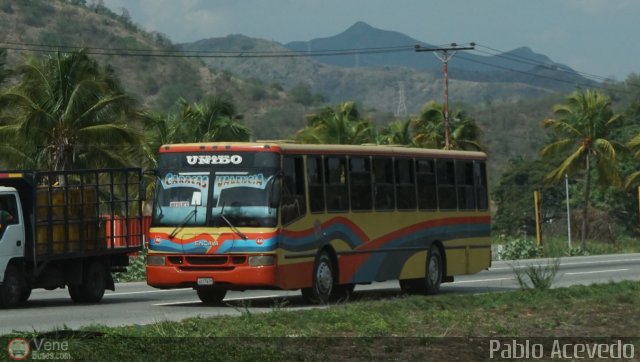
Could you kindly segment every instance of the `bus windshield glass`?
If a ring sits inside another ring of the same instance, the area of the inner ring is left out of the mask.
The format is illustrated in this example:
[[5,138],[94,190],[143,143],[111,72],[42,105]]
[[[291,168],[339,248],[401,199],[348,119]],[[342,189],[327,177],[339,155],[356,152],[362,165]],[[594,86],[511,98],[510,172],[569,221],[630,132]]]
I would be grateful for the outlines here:
[[[160,176],[156,186],[156,194],[153,224],[157,226],[228,226],[227,221],[235,227],[247,226],[252,227],[260,227],[275,226],[277,222],[277,209],[270,206],[274,188],[279,186],[275,182],[276,169],[251,169],[246,171],[230,171],[224,170],[209,172],[166,172]],[[221,215],[225,216],[226,222]]]
[[173,172],[169,171],[160,175],[156,184],[156,191],[154,203],[153,224],[159,226],[202,226],[206,225],[206,219],[208,203],[208,197],[210,186],[210,178],[208,172]]
[[212,206],[210,210],[211,223],[215,226],[227,225],[221,214],[235,227],[247,226],[254,227],[275,226],[277,221],[275,208],[270,207],[270,202],[274,189],[277,185],[275,181],[275,171],[266,169],[247,172],[216,172],[213,184]]

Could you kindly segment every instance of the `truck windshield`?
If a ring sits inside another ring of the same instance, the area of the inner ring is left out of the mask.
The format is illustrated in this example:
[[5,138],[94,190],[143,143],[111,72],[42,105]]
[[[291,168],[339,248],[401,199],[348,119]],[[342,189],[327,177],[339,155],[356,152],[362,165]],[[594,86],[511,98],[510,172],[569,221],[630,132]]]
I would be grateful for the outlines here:
[[[275,226],[277,222],[277,209],[270,206],[270,199],[275,186],[274,182],[276,173],[274,169],[253,169],[245,171],[231,171],[197,172],[175,172],[167,171],[160,174],[156,187],[156,195],[154,203],[153,225],[158,226],[203,226],[226,227],[228,223],[219,216],[223,212],[228,221],[236,227],[258,227]],[[194,209],[198,211],[192,216]]]

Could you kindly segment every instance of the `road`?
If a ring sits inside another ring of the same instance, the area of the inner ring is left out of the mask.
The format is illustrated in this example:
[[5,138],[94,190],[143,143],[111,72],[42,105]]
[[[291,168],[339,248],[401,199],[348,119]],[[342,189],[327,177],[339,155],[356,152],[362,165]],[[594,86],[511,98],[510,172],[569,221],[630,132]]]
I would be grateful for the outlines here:
[[[0,310],[0,335],[16,331],[31,331],[36,330],[40,332],[68,327],[73,329],[91,325],[106,325],[110,326],[139,325],[168,320],[175,321],[197,316],[240,315],[248,310],[252,313],[268,312],[277,308],[298,309],[321,308],[317,306],[305,304],[297,291],[268,291],[260,290],[241,292],[229,292],[225,300],[227,306],[209,307],[202,305],[192,289],[159,290],[148,287],[145,283],[121,283],[116,285],[116,292],[108,291],[100,305],[73,305],[66,290],[35,290],[24,308],[9,310]],[[627,280],[640,280],[640,254],[617,254],[601,256],[561,258],[555,287]],[[518,286],[514,278],[513,267],[523,268],[529,265],[546,265],[550,260],[539,259],[515,262],[494,262],[490,269],[474,275],[457,277],[454,283],[443,284],[441,288],[442,294],[482,293],[515,290]],[[357,286],[353,298],[383,298],[400,294],[397,281]]]

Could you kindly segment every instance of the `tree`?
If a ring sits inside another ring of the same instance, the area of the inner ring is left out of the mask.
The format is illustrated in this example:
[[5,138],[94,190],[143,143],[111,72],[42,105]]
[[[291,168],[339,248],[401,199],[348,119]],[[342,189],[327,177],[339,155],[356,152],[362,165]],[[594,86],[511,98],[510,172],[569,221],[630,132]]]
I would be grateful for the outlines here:
[[[432,101],[425,105],[420,116],[414,123],[414,136],[413,141],[417,146],[427,148],[445,148],[444,115],[444,107],[439,103]],[[465,112],[456,110],[449,113],[449,123],[451,131],[451,148],[459,150],[484,150],[485,148],[480,141],[482,133],[476,121],[468,116]]]
[[322,144],[353,144],[376,143],[376,137],[375,127],[371,121],[361,117],[356,105],[352,102],[346,102],[339,105],[335,108],[330,107],[326,107],[321,110],[319,114],[311,114],[307,116],[308,121],[306,127],[298,131],[295,137],[297,141],[301,143]]
[[412,130],[411,130],[413,123],[412,119],[408,119],[404,121],[398,120],[391,123],[380,131],[378,137],[378,142],[381,144],[390,144],[412,146],[414,145],[413,138]]
[[543,158],[547,157],[569,154],[561,162],[559,166],[549,173],[546,178],[546,182],[557,182],[562,180],[566,174],[573,174],[583,170],[584,176],[584,192],[583,215],[581,229],[581,244],[585,248],[587,215],[590,202],[591,180],[592,166],[594,164],[600,183],[617,186],[621,184],[620,177],[616,165],[617,150],[625,149],[623,145],[610,138],[611,133],[616,125],[622,118],[620,114],[614,114],[611,108],[611,100],[605,95],[597,91],[589,90],[577,90],[568,96],[565,104],[559,104],[554,107],[553,111],[556,118],[548,119],[543,122],[543,127],[553,129],[555,140],[543,147],[541,154]]
[[177,120],[175,120],[177,129],[175,142],[208,142],[231,141],[249,141],[251,136],[251,130],[239,122],[243,115],[238,114],[236,106],[230,98],[218,96],[214,96],[206,99],[204,101],[191,104],[181,100],[181,111]]
[[201,102],[189,103],[184,100],[178,101],[178,111],[165,114],[150,112],[145,113],[145,153],[152,166],[157,166],[156,157],[158,150],[163,144],[178,143],[202,142],[239,141],[249,141],[252,133],[250,129],[238,122],[243,117],[237,113],[237,108],[231,99],[226,97],[210,97]]
[[139,113],[132,98],[125,95],[112,69],[99,66],[97,62],[89,58],[84,50],[65,54],[58,53],[44,58],[30,58],[17,69],[20,79],[17,85],[0,96],[0,108],[2,112],[2,121],[0,127],[0,139],[6,148],[12,150],[7,160],[13,167],[27,165],[38,169],[55,170],[100,167],[125,166],[133,162],[131,154],[140,154],[142,135],[130,122],[139,118]]

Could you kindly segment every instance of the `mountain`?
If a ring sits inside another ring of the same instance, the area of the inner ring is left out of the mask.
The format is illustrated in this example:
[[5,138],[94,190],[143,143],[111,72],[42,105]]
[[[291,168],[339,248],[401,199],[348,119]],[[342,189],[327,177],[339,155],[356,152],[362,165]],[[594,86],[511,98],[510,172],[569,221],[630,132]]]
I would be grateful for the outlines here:
[[[476,46],[479,51],[488,55],[479,55],[469,51],[459,51],[449,62],[449,70],[457,79],[486,82],[518,82],[560,91],[572,90],[576,83],[588,85],[593,83],[567,66],[554,62],[547,56],[533,52],[529,47],[521,47],[501,54],[488,47]],[[424,48],[438,48],[437,46],[417,40],[399,32],[378,29],[364,22],[357,22],[343,32],[334,36],[287,43],[285,47],[296,52],[352,49],[377,49],[404,46],[410,47],[418,45]],[[371,54],[358,54],[347,56],[329,56],[315,57],[318,62],[344,67],[372,67],[401,66],[419,70],[434,71],[442,69],[442,62],[434,56],[428,56],[423,52],[415,52],[412,48],[403,52]]]
[[[191,43],[179,44],[179,48],[186,51],[233,52],[240,54],[266,54],[273,53],[286,54],[281,57],[214,57],[203,60],[213,70],[224,70],[242,77],[256,79],[269,84],[275,82],[287,89],[303,84],[311,88],[313,92],[321,94],[331,103],[353,100],[387,112],[397,112],[403,100],[409,113],[417,113],[428,100],[441,100],[443,91],[442,63],[436,56],[423,52],[415,52],[414,45],[430,48],[436,47],[428,43],[417,40],[399,32],[379,29],[362,22],[357,22],[343,32],[334,36],[284,44],[238,35],[206,39]],[[549,57],[537,53],[526,47],[521,47],[506,53],[485,56],[466,51],[458,51],[449,63],[450,95],[452,101],[475,104],[489,100],[506,102],[573,90],[576,84],[587,85],[591,83],[566,66],[552,61]],[[403,51],[367,54],[303,56],[306,52],[315,52],[351,49],[399,48]]]

